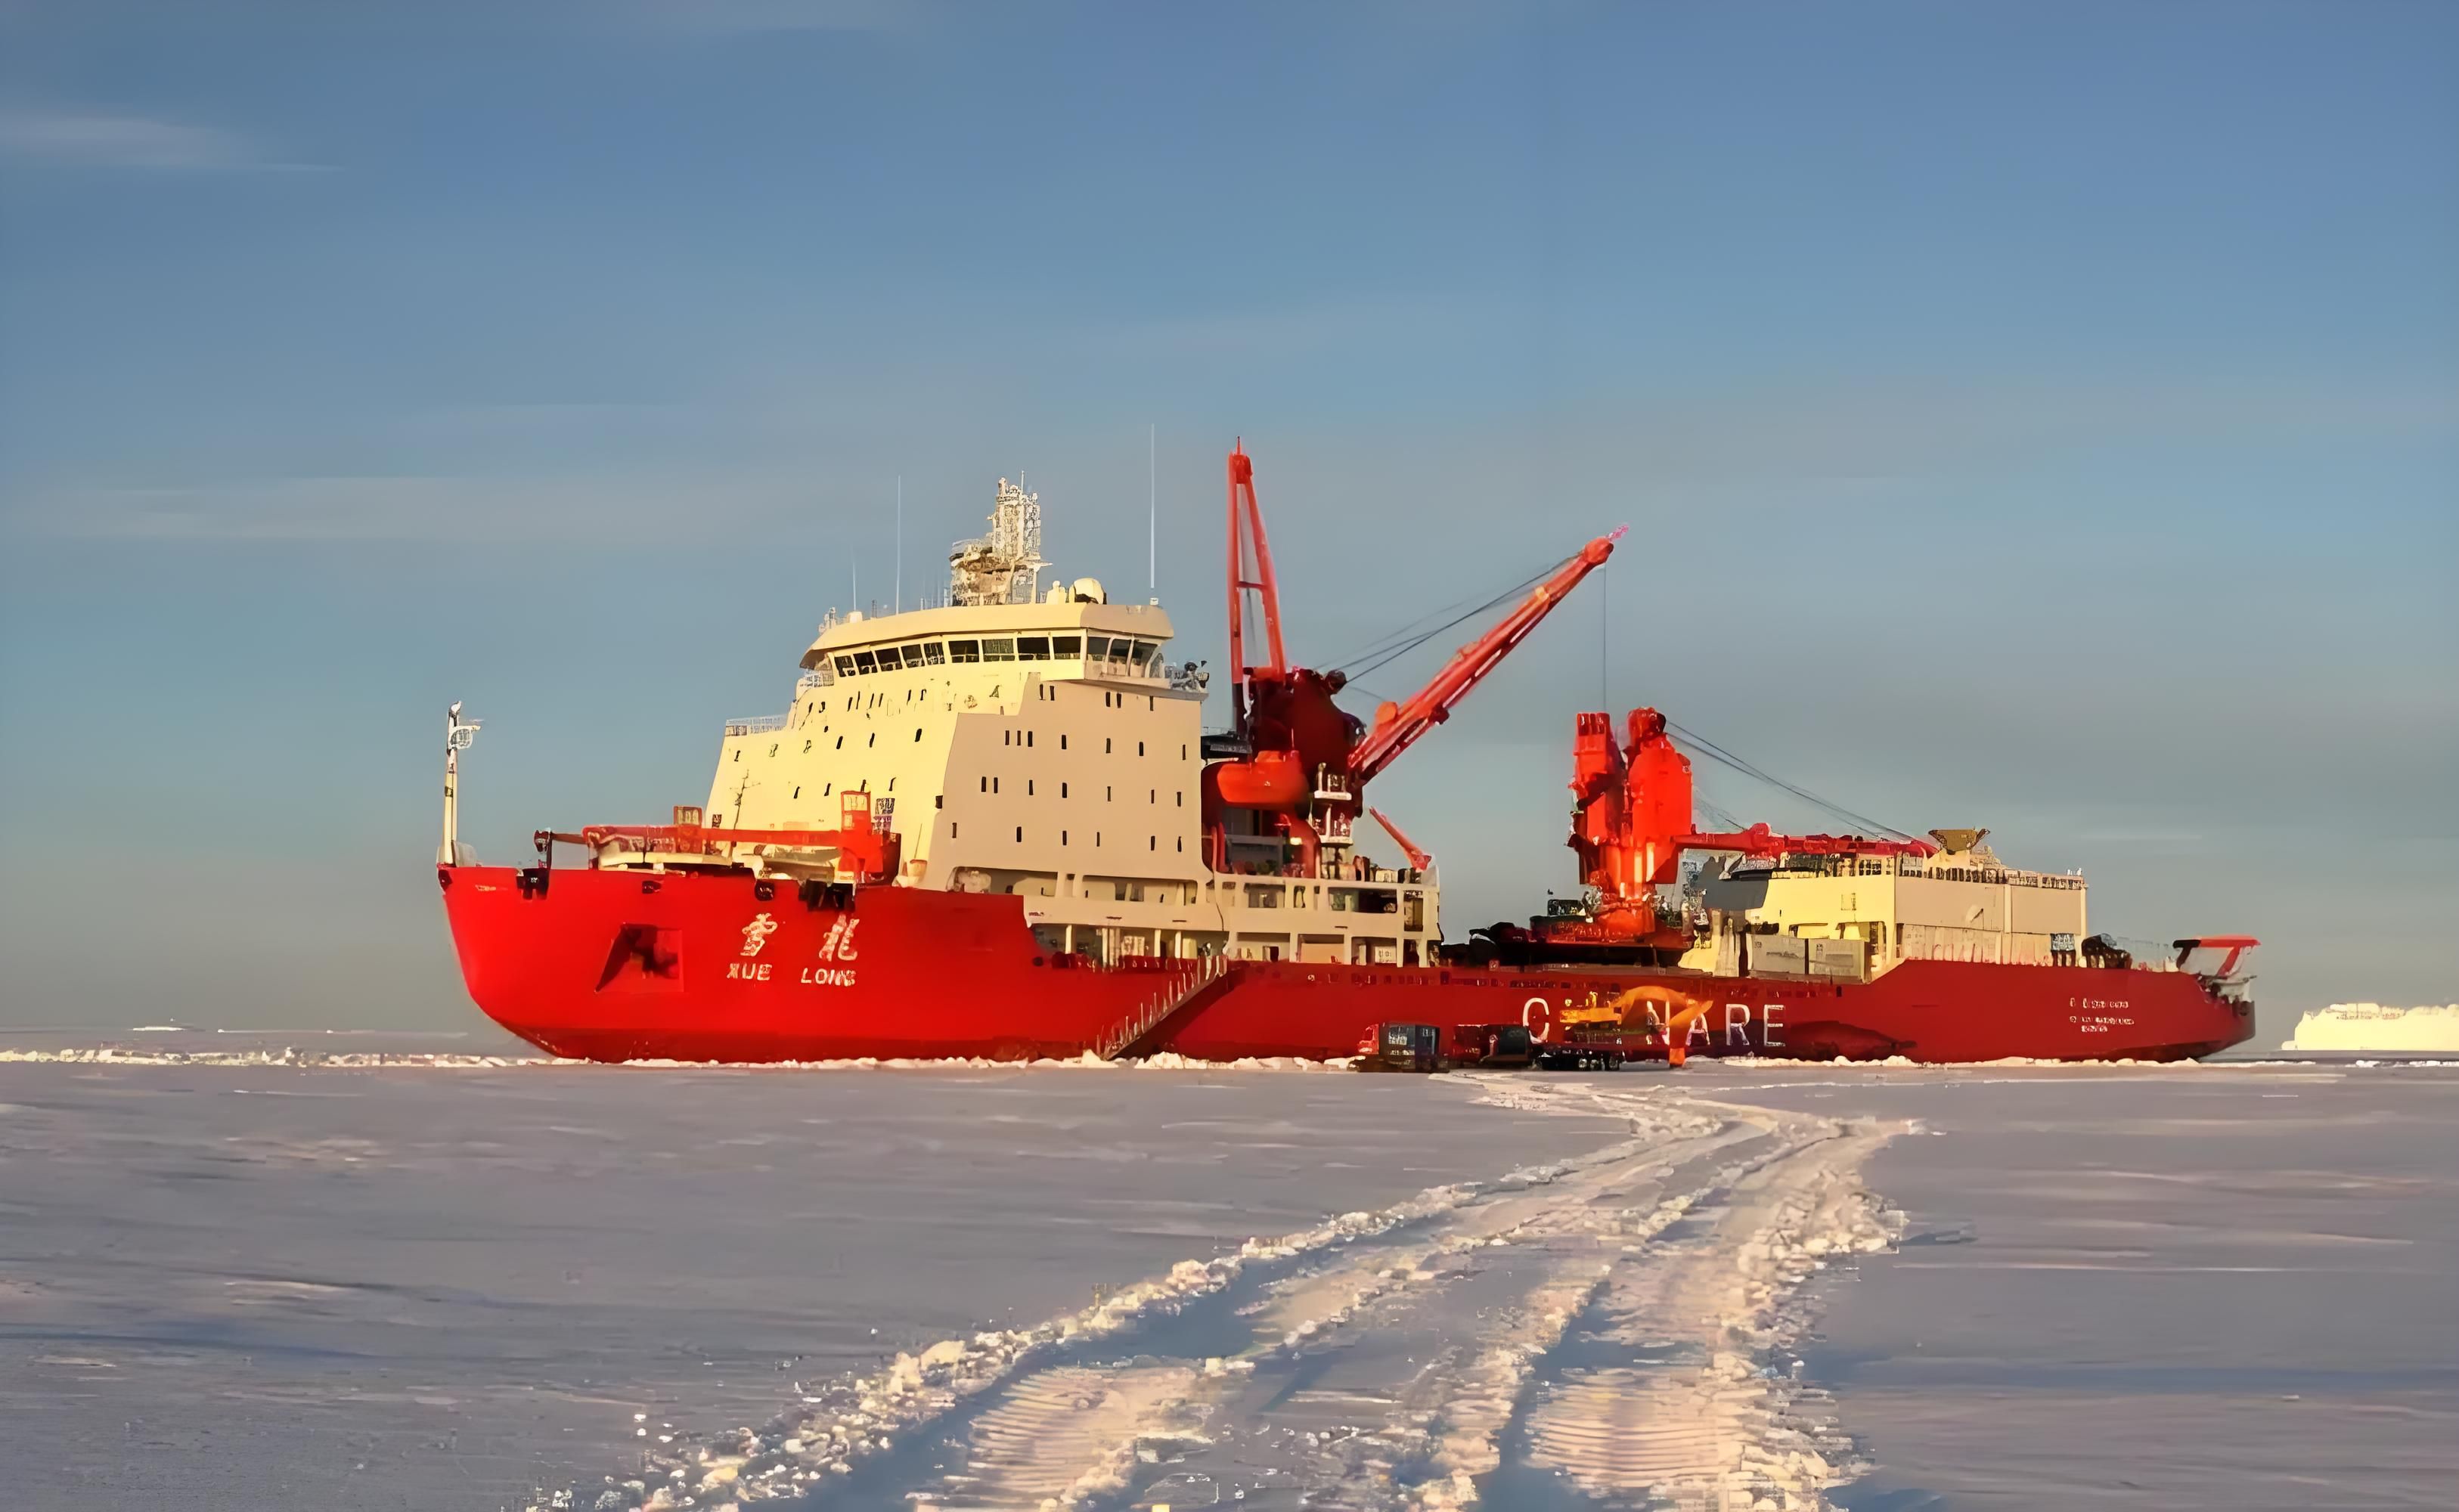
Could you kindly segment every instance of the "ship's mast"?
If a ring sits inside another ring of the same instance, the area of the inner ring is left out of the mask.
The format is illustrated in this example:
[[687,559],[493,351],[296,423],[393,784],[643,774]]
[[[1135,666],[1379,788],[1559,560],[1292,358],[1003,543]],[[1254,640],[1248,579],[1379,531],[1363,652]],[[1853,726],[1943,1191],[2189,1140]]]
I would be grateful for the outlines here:
[[462,704],[456,700],[448,707],[445,780],[443,797],[442,831],[437,859],[439,867],[458,865],[457,820],[457,756],[473,743],[481,722],[475,719],[464,720],[461,715]]
[[989,521],[991,529],[987,536],[956,543],[950,553],[950,597],[955,605],[977,606],[1036,601],[1040,595],[1039,573],[1050,564],[1041,557],[1041,519],[1038,494],[1027,493],[1019,483],[1001,477]]

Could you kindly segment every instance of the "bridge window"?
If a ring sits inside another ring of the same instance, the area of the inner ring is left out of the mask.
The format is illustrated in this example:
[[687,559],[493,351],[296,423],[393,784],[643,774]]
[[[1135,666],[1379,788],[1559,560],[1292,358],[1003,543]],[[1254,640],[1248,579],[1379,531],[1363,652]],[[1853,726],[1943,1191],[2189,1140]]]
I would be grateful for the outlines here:
[[1052,645],[1054,657],[1061,660],[1069,660],[1078,658],[1082,652],[1082,637],[1058,637],[1053,640]]
[[1041,661],[1050,659],[1050,640],[1046,637],[1024,637],[1017,641],[1017,659],[1020,661]]
[[856,652],[853,659],[856,674],[867,675],[876,672],[877,668],[876,657],[872,651],[866,650]]
[[1109,654],[1110,640],[1104,636],[1094,636],[1087,638],[1086,660],[1097,661],[1105,660]]
[[1016,660],[1014,638],[984,639],[981,643],[983,662],[1006,662]]
[[946,661],[946,652],[943,643],[932,640],[923,646],[926,665],[940,665]]
[[979,640],[952,640],[947,643],[952,662],[962,663],[976,662],[981,660]]
[[852,677],[855,672],[854,659],[850,655],[840,655],[834,659],[838,675],[842,677]]

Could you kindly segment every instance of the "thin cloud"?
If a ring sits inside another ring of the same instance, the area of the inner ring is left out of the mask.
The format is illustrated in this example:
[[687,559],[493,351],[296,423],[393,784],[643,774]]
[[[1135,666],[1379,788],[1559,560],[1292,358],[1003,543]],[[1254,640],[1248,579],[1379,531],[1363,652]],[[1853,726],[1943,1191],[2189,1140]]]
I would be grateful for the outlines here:
[[586,540],[627,543],[664,543],[696,537],[716,523],[770,527],[811,500],[808,481],[786,475],[737,474],[675,477],[370,475],[272,477],[189,487],[101,489],[44,497],[33,508],[18,512],[17,525],[38,535],[158,541],[485,542]]
[[85,109],[16,109],[0,110],[0,154],[14,159],[52,166],[176,172],[296,171],[314,165],[277,159],[245,136],[221,128],[128,113]]

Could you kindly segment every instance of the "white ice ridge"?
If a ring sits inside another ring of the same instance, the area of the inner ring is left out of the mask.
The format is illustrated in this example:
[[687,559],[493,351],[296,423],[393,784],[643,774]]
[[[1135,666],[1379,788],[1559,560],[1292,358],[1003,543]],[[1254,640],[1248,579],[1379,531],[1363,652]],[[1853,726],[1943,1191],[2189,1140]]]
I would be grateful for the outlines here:
[[2459,1003],[2398,1007],[2370,1002],[2338,1003],[2301,1015],[2294,1034],[2279,1047],[2287,1052],[2331,1051],[2432,1055],[2459,1052]]
[[[1091,1307],[1027,1329],[980,1332],[813,1389],[775,1420],[654,1451],[640,1473],[564,1492],[537,1506],[722,1512],[747,1502],[817,1493],[820,1506],[841,1483],[866,1504],[1065,1509],[1121,1499],[1225,1505],[1246,1494],[1233,1480],[1300,1491],[1314,1504],[1402,1509],[1469,1507],[1511,1455],[1515,1422],[1526,1424],[1526,1460],[1612,1503],[1713,1492],[1734,1505],[1813,1509],[1847,1472],[1851,1446],[1776,1365],[1808,1315],[1796,1288],[1831,1257],[1885,1247],[1891,1216],[1853,1180],[1856,1167],[1893,1129],[1698,1101],[1671,1086],[1463,1077],[1481,1098],[1546,1113],[1616,1117],[1631,1133],[1607,1149],[1487,1182],[1434,1187],[1383,1210],[1352,1213],[1209,1260],[1189,1260]],[[1618,1395],[1644,1394],[1668,1434],[1610,1419]],[[1281,1389],[1302,1355],[1323,1382],[1364,1372],[1337,1392]],[[1180,1314],[1235,1282],[1254,1296],[1229,1313]],[[1244,1340],[1214,1355],[1172,1352],[1173,1330],[1220,1349],[1225,1332]],[[1602,1349],[1613,1371],[1566,1364]]]

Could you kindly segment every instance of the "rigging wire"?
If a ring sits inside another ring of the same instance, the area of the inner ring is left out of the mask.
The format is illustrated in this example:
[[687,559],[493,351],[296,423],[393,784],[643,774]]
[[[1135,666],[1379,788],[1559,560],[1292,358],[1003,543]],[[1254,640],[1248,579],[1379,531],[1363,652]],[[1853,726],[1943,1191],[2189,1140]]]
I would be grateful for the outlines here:
[[[1437,624],[1422,630],[1405,628],[1383,638],[1368,648],[1327,669],[1344,671],[1353,682],[1424,644],[1428,640],[1523,594],[1562,568],[1570,558],[1566,557],[1535,572],[1515,584]],[[1442,615],[1458,604],[1434,612]]]
[[1917,838],[1902,830],[1875,821],[1770,773],[1678,724],[1668,719],[1667,727],[1683,746],[1739,773],[1786,791],[1860,830],[1905,840]]

